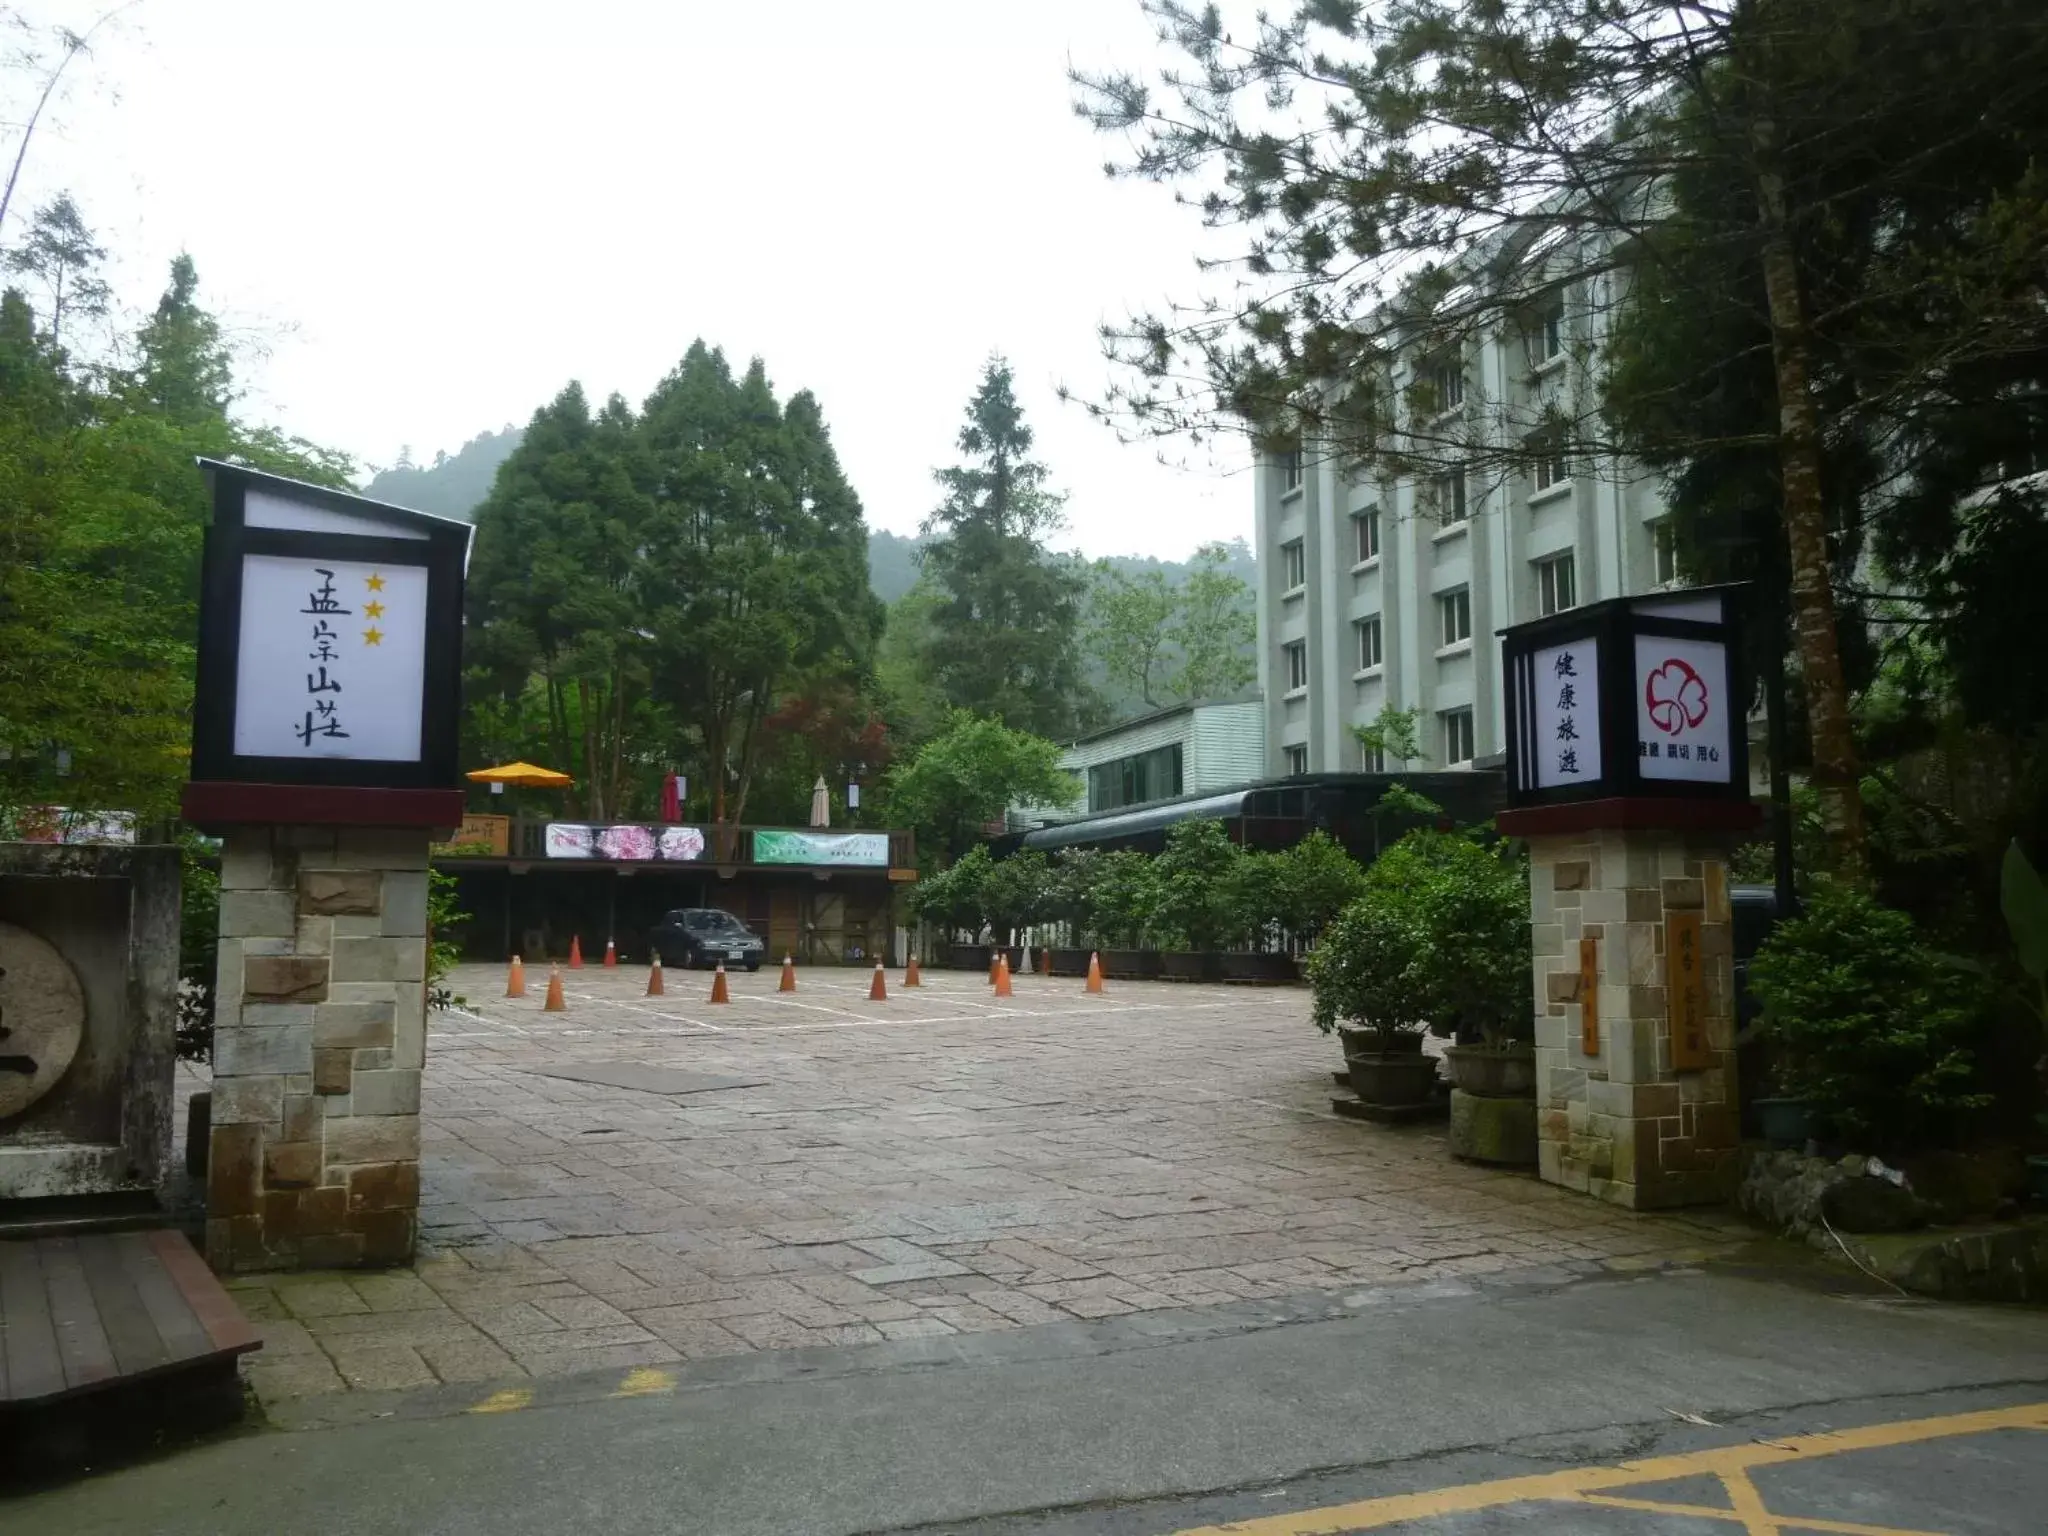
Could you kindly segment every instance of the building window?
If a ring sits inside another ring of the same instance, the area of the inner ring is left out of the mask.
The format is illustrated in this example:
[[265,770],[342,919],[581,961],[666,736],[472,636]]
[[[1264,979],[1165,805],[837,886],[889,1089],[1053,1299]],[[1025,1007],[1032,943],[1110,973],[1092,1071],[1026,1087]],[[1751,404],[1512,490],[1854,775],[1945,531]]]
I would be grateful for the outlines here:
[[1564,295],[1561,289],[1542,301],[1530,315],[1525,335],[1528,362],[1532,369],[1540,369],[1564,356]]
[[1308,686],[1307,650],[1305,641],[1296,641],[1282,646],[1285,662],[1286,687],[1290,692]]
[[1463,587],[1437,595],[1440,626],[1440,646],[1446,647],[1469,641],[1471,633],[1470,590]]
[[1378,615],[1354,621],[1353,627],[1356,636],[1357,668],[1361,671],[1368,671],[1379,667],[1383,662],[1382,643],[1382,620]]
[[1525,447],[1532,457],[1534,489],[1539,494],[1557,486],[1567,484],[1572,477],[1565,436],[1562,431],[1552,429],[1534,434],[1526,440]]
[[1536,562],[1538,581],[1539,613],[1545,617],[1576,606],[1575,557],[1571,551]]
[[1471,763],[1474,758],[1473,713],[1470,708],[1443,711],[1440,715],[1444,748],[1444,761],[1448,767]]
[[1308,747],[1304,745],[1293,745],[1283,748],[1284,762],[1284,770],[1287,775],[1299,775],[1308,773]]
[[1182,793],[1182,745],[1175,743],[1088,768],[1088,810],[1100,811],[1171,798]]
[[1290,591],[1298,589],[1305,585],[1306,570],[1304,541],[1297,539],[1281,545],[1283,590]]
[[1454,351],[1433,359],[1424,369],[1423,379],[1429,403],[1427,408],[1430,415],[1446,413],[1463,406],[1465,393],[1462,357]]
[[1448,528],[1464,524],[1468,518],[1466,478],[1464,469],[1458,468],[1436,477],[1430,482],[1429,494],[1435,517],[1441,528]]
[[1355,562],[1364,563],[1377,559],[1380,553],[1380,517],[1377,509],[1369,509],[1352,514],[1352,521],[1354,529]]
[[1386,757],[1383,749],[1368,746],[1360,742],[1360,771],[1367,773],[1384,773]]
[[1679,578],[1674,521],[1667,517],[1651,522],[1653,558],[1653,580],[1658,586],[1674,584]]
[[1283,494],[1301,489],[1304,478],[1304,462],[1302,450],[1297,448],[1282,455],[1281,461],[1283,480]]

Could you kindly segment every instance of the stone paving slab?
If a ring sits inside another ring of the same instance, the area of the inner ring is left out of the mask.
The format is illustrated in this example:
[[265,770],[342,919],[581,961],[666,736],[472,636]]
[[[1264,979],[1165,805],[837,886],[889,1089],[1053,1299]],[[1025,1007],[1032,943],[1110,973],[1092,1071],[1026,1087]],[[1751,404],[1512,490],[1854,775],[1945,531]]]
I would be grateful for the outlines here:
[[[730,976],[731,1005],[703,1003],[709,979],[677,971],[664,998],[646,998],[638,970],[567,972],[568,1013],[542,1014],[539,996],[505,1001],[498,969],[470,967],[454,978],[469,1007],[433,1018],[424,1086],[422,1252],[411,1272],[251,1275],[228,1282],[267,1340],[246,1371],[264,1400],[566,1374],[787,1349],[919,1340],[1566,1264],[1628,1269],[1696,1259],[1740,1243],[1746,1230],[1719,1212],[1634,1216],[1516,1175],[1452,1162],[1439,1128],[1361,1126],[1327,1112],[1333,1045],[1313,1031],[1303,991],[1123,983],[1090,998],[1077,982],[1020,976],[1014,998],[997,1000],[977,975],[928,972],[925,988],[869,1003],[867,972],[805,971],[795,994],[777,994],[774,973]],[[747,1080],[762,1086],[674,1098],[546,1074],[591,1060]]]

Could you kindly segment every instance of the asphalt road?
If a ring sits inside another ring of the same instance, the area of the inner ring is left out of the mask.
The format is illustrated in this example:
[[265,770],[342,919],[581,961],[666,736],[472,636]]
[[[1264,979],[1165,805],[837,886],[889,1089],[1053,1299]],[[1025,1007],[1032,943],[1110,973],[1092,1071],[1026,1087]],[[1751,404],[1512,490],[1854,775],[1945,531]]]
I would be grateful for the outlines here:
[[1158,1536],[1237,1521],[1256,1536],[1304,1536],[1313,1531],[1660,1533],[1801,1530],[1788,1516],[1833,1521],[1835,1531],[2040,1532],[2048,1522],[2048,1313],[1901,1302],[1829,1289],[1806,1276],[1721,1268],[1592,1278],[1553,1272],[1178,1315],[1157,1329],[1080,1324],[885,1347],[790,1351],[661,1372],[575,1378],[500,1397],[475,1394],[352,1395],[303,1417],[0,1505],[0,1528],[46,1535],[274,1536],[293,1533],[519,1536],[589,1531],[819,1536],[910,1530]]

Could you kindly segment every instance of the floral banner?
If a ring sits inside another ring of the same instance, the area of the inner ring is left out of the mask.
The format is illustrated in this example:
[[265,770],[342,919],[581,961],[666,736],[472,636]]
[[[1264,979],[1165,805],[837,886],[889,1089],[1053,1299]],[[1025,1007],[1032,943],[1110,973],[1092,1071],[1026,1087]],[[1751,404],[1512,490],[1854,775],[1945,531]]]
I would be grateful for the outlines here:
[[702,859],[707,844],[703,830],[694,827],[633,824],[606,825],[551,823],[546,826],[545,847],[548,858],[595,858],[626,862],[694,862]]

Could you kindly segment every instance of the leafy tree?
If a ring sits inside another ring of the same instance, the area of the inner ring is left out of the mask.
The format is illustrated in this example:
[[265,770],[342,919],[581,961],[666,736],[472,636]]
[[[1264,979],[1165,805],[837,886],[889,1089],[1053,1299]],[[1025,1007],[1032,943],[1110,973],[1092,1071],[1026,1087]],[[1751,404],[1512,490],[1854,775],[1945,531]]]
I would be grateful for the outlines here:
[[1013,728],[998,719],[955,710],[943,732],[889,772],[888,813],[899,824],[906,824],[918,831],[924,856],[961,856],[984,827],[1000,821],[1009,806],[1027,804],[1060,807],[1072,804],[1082,792],[1078,778],[1059,767],[1060,748],[1053,742]]
[[927,662],[935,643],[934,614],[944,599],[929,582],[921,579],[888,606],[883,631],[876,650],[875,685],[892,737],[901,748],[916,748],[943,730],[950,711],[943,686]]
[[62,349],[67,321],[104,318],[111,300],[111,289],[97,273],[107,254],[91,233],[69,193],[61,193],[36,211],[28,236],[0,260],[10,275],[30,278],[43,290],[46,335],[52,347]]
[[954,706],[1001,717],[1019,729],[1053,737],[1070,733],[1082,711],[1084,689],[1076,646],[1084,582],[1075,560],[1051,553],[1044,541],[1063,526],[1060,497],[1049,489],[1047,467],[1029,457],[1034,438],[1016,398],[1010,366],[999,358],[989,361],[957,440],[964,462],[935,472],[945,498],[924,522],[923,573],[942,596],[932,613],[932,643],[925,660]]
[[1155,683],[1166,668],[1170,629],[1179,603],[1163,574],[1155,570],[1127,575],[1106,561],[1097,561],[1090,601],[1088,640],[1110,682],[1137,695],[1146,707],[1156,707]]
[[1256,677],[1255,622],[1250,586],[1230,568],[1234,555],[1227,545],[1211,544],[1200,547],[1177,583],[1157,564],[1132,570],[1110,559],[1095,562],[1086,643],[1111,686],[1155,708],[1167,697],[1193,701],[1234,693]]
[[1386,702],[1371,722],[1350,726],[1351,734],[1365,752],[1397,771],[1414,762],[1427,760],[1427,754],[1420,741],[1421,709],[1415,708],[1403,709]]
[[[1123,172],[1188,185],[1210,224],[1243,230],[1242,285],[1235,296],[1146,317],[1110,340],[1133,380],[1101,407],[1152,431],[1205,431],[1245,421],[1266,445],[1304,444],[1375,475],[1519,475],[1558,446],[1610,447],[1586,350],[1593,320],[1629,300],[1631,276],[1656,266],[1676,237],[1744,260],[1774,411],[1764,425],[1816,786],[1830,830],[1852,867],[1862,860],[1863,810],[1830,565],[1823,363],[1815,333],[1871,297],[1821,287],[1801,248],[1907,187],[1939,183],[1954,156],[2029,154],[2012,129],[2033,117],[2047,30],[2020,0],[1960,12],[1941,0],[1403,0],[1387,7],[1314,0],[1234,34],[1214,6],[1144,0],[1163,34],[1194,66],[1162,75],[1163,101],[1134,74],[1080,77],[1086,116],[1138,144]],[[1889,316],[1951,310],[1975,323],[1939,327],[1946,343],[1908,349],[1930,367],[2007,351],[2006,322],[2038,325],[2037,287],[1968,282],[1960,304],[1941,296],[1959,261],[2017,272],[2031,219],[2016,212],[2001,242],[1890,243]],[[1499,332],[1572,338],[1561,383],[1518,377],[1499,398],[1466,376],[1464,349]],[[1671,179],[1695,169],[1726,181],[1725,222],[1671,217]]]
[[1198,549],[1178,597],[1178,610],[1169,634],[1182,656],[1180,668],[1168,685],[1169,691],[1186,700],[1213,698],[1236,692],[1254,681],[1257,669],[1254,652],[1256,628],[1251,588],[1228,568],[1232,557],[1228,546],[1212,543]]

